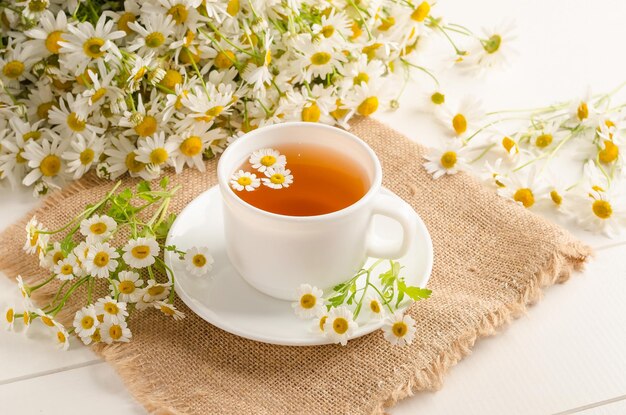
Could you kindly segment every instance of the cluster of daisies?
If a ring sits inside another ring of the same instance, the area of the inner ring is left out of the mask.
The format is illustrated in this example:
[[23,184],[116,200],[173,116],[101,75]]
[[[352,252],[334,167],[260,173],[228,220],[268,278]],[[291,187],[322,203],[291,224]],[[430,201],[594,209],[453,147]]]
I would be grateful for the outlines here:
[[252,153],[248,160],[248,164],[259,173],[263,174],[265,177],[260,178],[254,173],[240,169],[231,176],[230,183],[232,188],[238,191],[253,191],[263,185],[272,189],[280,189],[289,187],[293,182],[293,176],[290,170],[286,168],[287,161],[285,155],[283,155],[277,150],[269,148],[263,148]]
[[[173,275],[160,254],[164,250],[174,251],[185,265],[188,272],[197,276],[204,276],[212,269],[213,259],[206,248],[192,248],[186,251],[178,251],[174,246],[164,246],[162,242],[167,231],[156,221],[150,220],[148,224],[132,219],[125,221],[119,221],[108,215],[95,213],[88,208],[80,221],[73,221],[57,230],[49,230],[33,216],[26,226],[26,241],[23,248],[26,253],[38,255],[41,267],[49,272],[49,278],[28,286],[21,276],[17,277],[18,287],[23,297],[23,310],[17,311],[12,305],[5,310],[4,323],[11,331],[17,321],[26,330],[37,321],[53,329],[59,346],[64,349],[69,348],[69,335],[74,334],[85,344],[99,343],[128,342],[132,336],[128,323],[129,314],[135,311],[155,309],[176,320],[184,319],[184,314],[174,306]],[[84,301],[85,306],[75,312],[72,327],[66,327],[55,318],[65,307],[68,301],[81,286],[79,301]],[[31,299],[31,294],[54,282],[47,292],[54,297],[45,307],[37,308]],[[64,238],[53,242],[50,236],[71,229]],[[126,227],[131,227],[131,238],[123,238],[119,230]],[[95,206],[106,207],[106,200],[112,200],[110,195]],[[113,200],[114,211],[125,197]],[[130,211],[122,211],[119,216],[128,217]],[[162,209],[157,209],[157,218],[161,218]],[[168,275],[164,282],[162,275]],[[144,191],[143,196],[150,194]]]
[[[426,157],[425,168],[436,179],[466,169],[480,175],[503,196],[526,208],[544,211],[554,211],[566,219],[572,219],[583,228],[613,237],[622,233],[626,227],[626,118],[623,112],[624,104],[612,105],[611,98],[618,90],[611,93],[593,96],[589,93],[575,100],[529,111],[520,111],[508,118],[509,113],[492,113],[486,117],[479,101],[467,97],[454,110],[446,106],[445,97],[440,91],[431,97],[431,104],[451,136]],[[575,173],[564,177],[560,172],[564,167]],[[528,124],[520,126],[519,117],[528,118]]]
[[488,66],[500,61],[503,39],[500,34],[471,35],[461,26],[446,24],[432,15],[430,2],[364,1],[321,2],[316,0],[234,0],[212,1],[188,0],[91,0],[87,1],[25,0],[12,5],[0,4],[3,29],[0,45],[0,184],[32,186],[35,194],[43,194],[70,178],[77,179],[93,169],[101,177],[115,179],[124,174],[149,180],[159,176],[166,167],[179,172],[186,167],[204,170],[203,159],[211,158],[239,135],[261,126],[292,120],[344,125],[356,114],[368,116],[385,107],[397,107],[397,99],[412,68],[431,74],[420,62],[424,43],[432,34],[469,36],[476,47],[461,50],[453,44],[455,63]]
[[359,325],[374,322],[382,322],[383,337],[392,344],[399,346],[410,345],[413,341],[416,333],[415,320],[409,315],[403,312],[411,303],[430,297],[431,290],[406,285],[403,278],[399,277],[400,263],[390,260],[390,270],[380,274],[377,282],[371,276],[374,269],[384,260],[379,260],[367,269],[363,269],[349,280],[335,287],[328,296],[324,297],[324,291],[314,286],[303,284],[297,289],[297,300],[291,304],[296,315],[302,319],[312,320],[311,331],[325,337],[331,342],[345,345],[355,335]]

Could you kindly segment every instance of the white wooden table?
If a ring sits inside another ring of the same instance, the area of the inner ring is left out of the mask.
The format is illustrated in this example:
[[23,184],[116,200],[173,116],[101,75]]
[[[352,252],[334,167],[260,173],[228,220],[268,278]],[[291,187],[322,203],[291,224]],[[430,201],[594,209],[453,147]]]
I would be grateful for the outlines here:
[[[494,337],[478,341],[472,354],[451,370],[441,391],[434,393],[421,393],[400,403],[390,412],[395,415],[424,414],[559,414],[582,413],[589,415],[626,413],[626,304],[623,299],[626,292],[626,245],[598,250],[596,258],[582,275],[575,275],[567,284],[546,290],[545,298],[520,319]],[[439,3],[435,9],[449,20],[477,29],[508,17],[515,20],[518,27],[517,56],[509,70],[488,73],[480,79],[447,72],[441,79],[448,96],[470,92],[482,98],[488,110],[539,106],[582,94],[590,84],[596,92],[608,91],[625,80],[623,45],[626,38],[626,3],[618,0],[585,1],[581,0],[521,1],[486,0],[458,1]],[[128,393],[112,368],[98,358],[88,349],[74,342],[69,352],[57,351],[32,329],[27,337],[0,331],[0,414],[109,414],[112,410],[119,415],[146,413]],[[441,129],[427,116],[418,112],[417,84],[430,85],[424,76],[406,90],[400,110],[377,117],[422,143],[429,144],[441,139]],[[0,230],[8,226],[37,204],[28,193],[0,191]],[[14,284],[0,275],[0,305],[19,300]],[[615,242],[581,232],[574,233],[594,247],[601,247]]]

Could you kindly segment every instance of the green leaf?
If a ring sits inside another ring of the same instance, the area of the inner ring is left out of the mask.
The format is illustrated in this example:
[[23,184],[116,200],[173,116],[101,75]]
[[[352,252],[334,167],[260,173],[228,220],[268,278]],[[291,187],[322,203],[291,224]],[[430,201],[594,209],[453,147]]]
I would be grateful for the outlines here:
[[133,194],[131,189],[127,188],[126,188],[116,196],[116,200],[117,200],[122,203],[119,203],[122,205],[129,201],[132,198]]
[[164,176],[160,181],[159,183],[161,188],[164,190],[166,189],[169,183],[169,178],[168,176]]
[[158,226],[154,228],[154,232],[156,239],[166,239],[169,230],[174,222],[176,218],[176,214],[170,213]]
[[409,286],[404,289],[404,291],[409,297],[415,301],[417,301],[421,299],[424,299],[429,298],[432,292],[431,290],[414,286]]
[[148,181],[141,181],[137,186],[137,191],[140,192],[149,192],[152,190]]

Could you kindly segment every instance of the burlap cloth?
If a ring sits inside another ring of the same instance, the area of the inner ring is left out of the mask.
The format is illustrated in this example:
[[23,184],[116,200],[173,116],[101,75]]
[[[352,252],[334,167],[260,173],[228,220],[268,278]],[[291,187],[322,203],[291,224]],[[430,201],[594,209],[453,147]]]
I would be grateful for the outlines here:
[[[582,267],[591,251],[560,228],[498,196],[469,175],[459,174],[434,180],[422,168],[424,149],[397,132],[371,119],[360,119],[353,124],[352,131],[369,143],[382,161],[385,185],[411,204],[424,220],[432,236],[435,254],[434,269],[428,287],[433,290],[432,298],[415,304],[410,311],[417,324],[416,340],[408,348],[393,347],[384,340],[380,331],[349,342],[348,346],[284,347],[250,341],[225,332],[197,317],[178,300],[177,304],[189,317],[180,323],[165,318],[159,313],[144,313],[129,322],[134,334],[132,343],[94,347],[95,351],[115,368],[131,392],[148,411],[180,414],[380,414],[400,399],[422,390],[434,390],[440,387],[444,373],[467,353],[479,336],[489,335],[541,297],[541,288],[568,279],[572,271]],[[35,215],[50,228],[54,228],[76,214],[82,206],[101,197],[113,183],[88,177],[47,198]],[[24,225],[32,213],[0,235],[0,267],[10,278],[18,274],[30,276],[42,275],[34,258],[22,255]],[[206,174],[191,169],[171,178],[173,182],[185,185],[171,205],[177,213],[197,195],[216,183],[216,161],[209,161]]]

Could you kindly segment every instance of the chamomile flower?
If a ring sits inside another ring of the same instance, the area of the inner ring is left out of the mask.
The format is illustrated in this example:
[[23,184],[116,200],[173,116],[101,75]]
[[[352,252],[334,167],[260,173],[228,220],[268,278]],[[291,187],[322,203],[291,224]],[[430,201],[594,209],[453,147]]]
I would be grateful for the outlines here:
[[314,317],[325,309],[323,295],[323,291],[316,287],[306,284],[302,284],[297,290],[298,301],[292,303],[292,307],[298,317],[305,319]]
[[341,70],[342,74],[345,76],[344,81],[347,82],[346,87],[349,87],[353,85],[358,85],[362,83],[367,83],[371,80],[378,80],[384,73],[386,69],[383,63],[379,60],[368,60],[367,55],[361,54],[357,60],[353,62],[345,64]]
[[458,137],[462,137],[466,135],[477,127],[484,115],[481,102],[473,97],[467,96],[461,100],[457,107],[455,108],[444,107],[439,118],[446,128],[450,128],[453,134]]
[[559,141],[564,138],[564,134],[558,122],[550,122],[542,125],[541,128],[537,128],[532,134],[530,141],[532,147],[535,151],[542,152],[558,144]]
[[64,281],[72,280],[76,276],[81,276],[82,273],[80,267],[77,262],[75,254],[69,254],[67,258],[63,258],[54,265],[53,271],[57,279]]
[[253,191],[260,186],[261,180],[254,174],[249,172],[245,172],[242,170],[240,170],[231,176],[230,183],[232,188],[238,191],[243,191],[244,189],[247,191]]
[[265,86],[270,84],[273,78],[269,68],[271,61],[271,47],[273,39],[269,34],[265,37],[264,45],[265,49],[263,57],[264,57],[262,64],[258,64],[253,62],[248,63],[245,68],[242,75],[243,79],[249,84],[252,85],[253,89],[261,92]]
[[91,107],[99,108],[104,104],[108,102],[112,113],[117,114],[127,109],[126,103],[124,99],[124,91],[114,84],[114,77],[118,74],[114,71],[111,71],[100,76],[98,73],[88,70],[89,78],[91,82],[91,87],[83,92],[82,96],[87,99],[87,104]]
[[538,196],[545,192],[545,186],[537,179],[535,166],[529,169],[516,172],[510,172],[507,177],[502,177],[501,181],[505,186],[498,188],[498,194],[504,197],[512,200],[518,204],[526,208],[530,208],[534,206],[538,200]]
[[265,175],[266,177],[262,179],[264,185],[273,189],[279,189],[288,187],[292,184],[294,179],[292,174],[290,170],[280,166],[276,166],[274,167],[270,167],[265,170]]
[[81,134],[77,134],[75,138],[70,143],[71,148],[64,152],[63,151],[62,157],[67,163],[67,173],[74,173],[72,178],[77,179],[82,177],[86,172],[90,170],[94,162],[98,161],[104,149],[104,145],[103,140],[99,138],[92,132],[87,138]]
[[158,283],[153,280],[149,280],[142,298],[142,302],[147,304],[167,298],[169,296],[172,284],[170,282],[164,283]]
[[309,82],[318,77],[324,78],[338,68],[342,63],[346,61],[346,57],[340,51],[335,49],[334,42],[324,38],[314,42],[308,34],[301,34],[294,42],[294,48],[297,52],[298,56],[295,63],[299,69],[297,76],[304,81]]
[[120,271],[118,274],[117,279],[114,279],[110,288],[112,292],[119,292],[119,300],[128,303],[135,303],[140,300],[144,293],[144,292],[141,288],[143,281],[138,273],[133,271]]
[[252,168],[256,169],[261,173],[265,172],[268,168],[277,167],[285,167],[287,161],[285,156],[280,154],[277,150],[269,148],[265,148],[254,151],[249,158],[249,162],[252,166]]
[[16,311],[15,313],[15,309],[13,306],[9,306],[4,309],[3,318],[3,324],[6,330],[11,331],[14,329],[15,317]]
[[151,52],[157,53],[162,50],[167,49],[170,37],[172,35],[174,27],[174,22],[171,15],[162,13],[142,14],[141,24],[134,22],[128,23],[128,27],[135,31],[138,35],[128,48],[129,51],[136,52],[142,55]]
[[451,141],[441,148],[433,148],[428,155],[425,156],[427,162],[423,163],[428,173],[432,174],[434,179],[437,179],[447,174],[450,175],[469,169],[469,165],[466,159],[467,149],[461,146],[461,144],[455,141]]
[[141,237],[135,239],[130,239],[123,248],[124,253],[122,257],[128,265],[134,268],[144,268],[155,263],[155,257],[160,253],[160,248],[155,238]]
[[35,84],[30,91],[26,104],[27,112],[29,120],[47,120],[50,109],[56,104],[56,99],[52,92],[51,85],[45,79],[44,81],[40,81]]
[[107,215],[94,214],[90,217],[82,220],[80,224],[80,233],[86,237],[90,241],[95,242],[99,241],[101,242],[109,238],[117,228],[117,224],[114,219]]
[[381,302],[380,298],[376,296],[370,295],[366,299],[364,306],[368,312],[371,317],[378,319],[384,318],[386,316],[386,312],[384,306]]
[[64,137],[73,137],[79,134],[100,134],[105,130],[91,123],[88,117],[88,106],[84,97],[80,96],[75,97],[70,93],[65,95],[65,99],[61,98],[58,105],[53,106],[48,113],[48,118],[50,123],[55,131]]
[[6,51],[2,57],[0,57],[0,79],[4,82],[5,86],[14,87],[19,87],[19,81],[33,77],[30,74],[31,67],[36,60],[30,52],[23,46],[19,44],[9,44],[6,49]]
[[590,89],[588,87],[585,93],[577,99],[573,100],[568,110],[570,115],[570,122],[575,125],[580,124],[587,125],[591,125],[594,121],[596,113],[593,102],[593,97]]
[[157,301],[153,303],[153,306],[167,316],[171,316],[175,320],[181,320],[185,318],[185,314],[178,310],[173,304],[162,301]]
[[121,58],[121,54],[114,41],[123,37],[127,34],[123,31],[113,31],[115,23],[105,12],[98,20],[95,27],[89,22],[82,22],[75,25],[77,26],[70,25],[66,26],[69,33],[63,35],[63,40],[59,42],[61,57],[61,63],[63,67],[68,68],[76,75],[83,73],[88,65],[92,63],[101,65],[107,62],[116,63]]
[[196,276],[202,276],[206,274],[211,271],[214,260],[212,256],[209,252],[208,248],[204,247],[192,247],[186,251],[185,256],[185,266],[187,271]]
[[[22,182],[26,174],[28,161],[23,156],[25,149],[25,143],[23,137],[17,134],[11,136],[0,141],[0,147],[4,150],[4,154],[0,154],[0,171],[2,171],[1,177],[7,179],[13,187]],[[33,140],[30,138],[29,142]]]
[[16,7],[23,7],[22,13],[27,19],[36,20],[40,19],[42,16],[42,14],[46,12],[49,6],[50,2],[49,0],[23,0],[25,1],[20,1],[15,4]]
[[339,11],[335,9],[331,9],[330,13],[326,13],[322,14],[320,23],[312,26],[312,30],[313,34],[322,36],[335,42],[340,43],[351,34],[350,26],[351,27],[350,19],[348,17],[343,11]]
[[415,325],[415,320],[408,314],[403,315],[402,312],[398,311],[386,319],[383,329],[385,339],[391,343],[391,344],[399,346],[410,345],[414,338],[416,330]]
[[69,335],[66,329],[59,323],[55,321],[54,329],[55,327],[55,337],[56,343],[58,348],[62,350],[67,350],[69,347]]
[[22,249],[28,254],[32,254],[44,251],[50,238],[50,234],[44,233],[48,231],[43,224],[38,221],[34,215],[25,226],[26,234],[26,241]]
[[316,317],[311,327],[311,331],[316,333],[319,334],[324,334],[324,328],[326,321],[328,317],[328,313],[326,309],[326,307],[322,307],[316,316]]
[[388,84],[382,81],[373,82],[373,80],[366,83],[361,83],[357,85],[349,92],[348,92],[343,100],[344,103],[350,110],[348,118],[355,114],[363,116],[370,116],[387,104],[391,100],[393,92],[393,88],[389,88]]
[[80,337],[81,341],[86,345],[94,344],[98,343],[102,341],[102,338],[100,332],[100,325],[99,325],[91,336],[88,336]]
[[51,249],[49,249],[43,256],[44,251],[40,251],[40,267],[52,270],[51,269],[60,261],[66,257],[66,256],[61,247],[60,242],[54,242]]
[[26,46],[34,56],[45,57],[52,55],[58,55],[62,46],[58,43],[63,40],[63,36],[67,31],[67,18],[64,11],[59,11],[56,16],[50,11],[46,10],[40,18],[38,26],[25,32],[25,35],[32,39],[25,43]]
[[174,164],[175,156],[178,149],[176,143],[170,140],[166,140],[163,132],[156,133],[152,136],[142,140],[137,150],[137,161],[157,167],[173,166]]
[[182,132],[178,135],[170,139],[177,147],[177,152],[175,153],[173,162],[177,173],[181,173],[185,166],[194,167],[203,172],[207,169],[203,160],[203,153],[214,141],[223,139],[224,136],[221,130],[212,128],[212,123],[196,122],[189,128]]
[[353,313],[346,306],[339,306],[341,307],[331,308],[324,324],[324,335],[334,343],[339,343],[345,346],[348,340],[354,333],[358,327],[358,323],[355,322],[353,318]]
[[41,142],[30,141],[26,144],[22,157],[28,161],[28,166],[32,169],[24,178],[22,182],[24,185],[29,186],[39,180],[41,180],[51,187],[59,187],[60,183],[63,182],[66,176],[64,170],[64,164],[61,157],[66,145],[56,134],[50,132],[51,140],[41,140]]
[[120,321],[115,323],[113,322],[106,322],[100,325],[99,329],[101,338],[103,342],[107,344],[111,344],[115,342],[129,342],[132,337],[132,334],[125,321]]
[[468,57],[463,61],[465,65],[469,65],[473,67],[484,68],[501,67],[506,66],[509,62],[511,55],[515,54],[515,50],[512,46],[516,38],[515,31],[515,25],[511,22],[505,22],[492,29],[484,29],[483,34],[478,40],[474,48],[470,49]]
[[146,168],[146,164],[137,160],[136,147],[127,137],[111,137],[111,146],[103,151],[108,157],[108,162],[109,166],[107,170],[109,177],[113,180],[128,172],[131,177],[140,177],[146,180],[150,180],[157,177],[154,173]]
[[75,329],[75,333],[81,338],[86,337],[91,337],[95,332],[100,324],[96,312],[94,305],[90,305],[83,308],[76,312],[73,322],[73,325]]
[[128,315],[127,306],[125,302],[118,301],[110,296],[98,299],[94,306],[95,314],[98,316],[103,315],[103,322],[108,323],[116,323],[124,322]]
[[221,91],[211,84],[207,84],[207,90],[197,87],[193,88],[188,94],[184,95],[181,101],[182,105],[191,111],[191,117],[197,120],[207,122],[211,122],[217,117],[224,114],[228,114],[233,103],[233,91],[227,90]]
[[92,276],[102,278],[108,278],[110,273],[116,269],[118,264],[115,258],[119,258],[119,253],[106,242],[97,242],[89,247],[88,253],[84,263],[84,265],[87,270]]
[[31,294],[31,290],[29,286],[25,283],[22,276],[18,275],[16,278],[16,282],[18,287],[18,291],[19,291],[23,299],[24,303],[29,304],[31,304],[30,296]]

